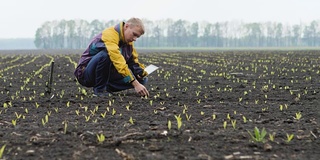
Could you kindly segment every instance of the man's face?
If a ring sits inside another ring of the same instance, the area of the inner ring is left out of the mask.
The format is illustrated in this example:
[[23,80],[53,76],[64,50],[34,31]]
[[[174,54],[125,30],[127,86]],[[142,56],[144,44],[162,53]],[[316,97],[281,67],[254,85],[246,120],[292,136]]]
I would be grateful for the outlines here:
[[125,24],[124,29],[124,38],[127,43],[129,43],[137,40],[137,37],[138,39],[141,35],[141,31],[140,27],[134,26],[130,26],[129,24]]

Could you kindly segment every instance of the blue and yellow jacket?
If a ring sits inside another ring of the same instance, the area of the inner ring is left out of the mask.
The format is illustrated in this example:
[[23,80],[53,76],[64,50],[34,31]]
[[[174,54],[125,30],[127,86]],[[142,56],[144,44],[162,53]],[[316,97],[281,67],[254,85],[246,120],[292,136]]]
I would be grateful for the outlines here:
[[77,79],[82,78],[83,72],[85,68],[93,56],[102,50],[106,50],[112,62],[118,73],[124,77],[123,80],[124,82],[129,83],[135,79],[134,75],[139,75],[143,77],[147,75],[146,70],[144,72],[145,66],[138,61],[138,54],[135,49],[133,42],[125,43],[123,29],[125,23],[122,22],[112,27],[107,28],[101,33],[94,37],[89,44],[89,45],[82,55],[80,59],[77,67],[74,73]]

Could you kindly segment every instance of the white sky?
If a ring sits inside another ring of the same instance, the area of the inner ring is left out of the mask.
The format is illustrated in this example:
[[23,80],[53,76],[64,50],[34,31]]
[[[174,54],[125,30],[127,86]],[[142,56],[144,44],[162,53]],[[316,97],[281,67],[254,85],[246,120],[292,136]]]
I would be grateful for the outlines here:
[[157,20],[169,18],[176,20],[180,19],[187,20],[191,22],[196,22],[207,21],[212,23],[225,21],[240,20],[246,22],[264,22],[268,21],[298,24],[301,22],[308,23],[314,20],[320,20],[320,0],[156,0],[94,0],[90,1],[86,0],[7,0],[1,2],[0,17],[0,38],[34,38],[36,30],[46,21],[59,20],[64,19],[68,20],[73,19],[82,19],[90,21],[94,19],[103,20],[127,19],[133,17],[145,18],[151,20]]

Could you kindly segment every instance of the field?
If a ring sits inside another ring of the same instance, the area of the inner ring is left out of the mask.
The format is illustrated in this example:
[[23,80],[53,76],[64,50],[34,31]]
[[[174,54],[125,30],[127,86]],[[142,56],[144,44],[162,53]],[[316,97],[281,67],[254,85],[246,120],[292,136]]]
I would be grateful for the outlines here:
[[[149,82],[146,86],[150,93],[150,97],[140,97],[132,90],[120,92],[108,98],[92,97],[92,89],[83,87],[77,83],[73,75],[73,71],[82,51],[76,50],[50,51],[42,50],[36,51],[30,50],[22,51],[0,51],[0,159],[7,160],[20,159],[26,160],[42,159],[47,160],[51,159],[62,160],[72,159],[109,160],[135,159],[147,160],[188,159],[196,160],[237,159],[308,159],[315,160],[320,158],[320,50],[288,50],[190,51],[145,51],[140,53],[140,62],[160,66],[159,70],[149,76]],[[52,88],[49,94],[48,82],[50,75],[50,65],[54,60],[54,67]]]

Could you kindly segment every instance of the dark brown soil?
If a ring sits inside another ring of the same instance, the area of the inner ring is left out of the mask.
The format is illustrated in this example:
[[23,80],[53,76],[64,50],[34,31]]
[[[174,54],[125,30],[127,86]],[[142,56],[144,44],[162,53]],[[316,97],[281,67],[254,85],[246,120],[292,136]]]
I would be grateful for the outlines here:
[[[92,97],[92,90],[81,86],[77,83],[73,75],[74,68],[80,56],[81,51],[30,51],[1,51],[0,66],[0,148],[5,145],[2,157],[5,160],[19,159],[23,160],[46,159],[65,160],[69,159],[112,160],[130,159],[153,160],[181,159],[204,160],[227,159],[308,159],[315,160],[320,158],[320,57],[320,51],[297,51],[271,50],[259,51],[255,50],[247,51],[216,51],[162,52],[156,51],[140,54],[141,61],[146,64],[152,64],[162,67],[150,75],[147,86],[151,96],[147,98],[137,96],[133,90],[124,91],[107,98]],[[261,131],[264,127],[267,133],[263,142],[255,142],[248,132],[253,132],[256,126]],[[51,61],[55,62],[53,78],[52,94],[46,93],[46,85],[48,81]],[[99,143],[96,135],[105,135],[105,141]],[[176,116],[182,119],[182,126],[178,129]],[[293,135],[293,139],[288,141],[288,135]],[[272,142],[270,134],[275,138]],[[297,118],[301,112],[301,119]],[[171,129],[167,123],[171,123]]]

